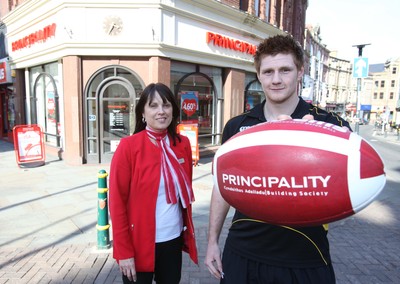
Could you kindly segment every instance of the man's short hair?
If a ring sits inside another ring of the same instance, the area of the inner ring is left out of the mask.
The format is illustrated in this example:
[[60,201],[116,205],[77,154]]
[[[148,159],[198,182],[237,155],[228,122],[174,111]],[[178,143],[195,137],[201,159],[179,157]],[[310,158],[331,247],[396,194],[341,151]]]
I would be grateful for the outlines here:
[[261,61],[264,57],[270,55],[274,56],[280,53],[293,55],[295,65],[300,70],[304,65],[304,52],[302,46],[290,35],[277,35],[272,37],[264,39],[259,45],[254,56],[254,62],[257,73],[259,73],[260,69]]

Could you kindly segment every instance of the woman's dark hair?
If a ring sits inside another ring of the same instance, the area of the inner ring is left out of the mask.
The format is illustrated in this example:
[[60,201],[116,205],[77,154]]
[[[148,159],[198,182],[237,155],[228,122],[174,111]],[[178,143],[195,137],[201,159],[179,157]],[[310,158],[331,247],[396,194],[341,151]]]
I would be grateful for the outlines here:
[[143,122],[142,117],[144,110],[146,104],[151,104],[157,92],[160,96],[164,103],[169,102],[171,103],[173,109],[172,116],[172,120],[170,124],[167,129],[168,133],[169,133],[173,140],[173,145],[175,145],[177,138],[180,143],[180,138],[177,132],[177,127],[178,119],[180,114],[180,110],[177,102],[172,92],[169,87],[161,83],[151,83],[141,92],[139,100],[135,108],[136,122],[135,129],[134,133],[138,133],[146,128],[146,122]]

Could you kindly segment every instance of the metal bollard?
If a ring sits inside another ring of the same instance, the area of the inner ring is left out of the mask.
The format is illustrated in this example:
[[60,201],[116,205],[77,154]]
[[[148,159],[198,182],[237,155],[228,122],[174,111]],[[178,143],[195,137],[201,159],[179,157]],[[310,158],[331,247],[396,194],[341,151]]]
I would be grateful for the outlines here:
[[107,179],[108,173],[104,170],[100,170],[98,173],[98,190],[97,188],[98,196],[98,203],[97,226],[96,224],[97,232],[97,249],[106,249],[110,248],[110,244],[109,231],[110,226],[108,222],[108,201],[107,194],[108,190],[107,183]]

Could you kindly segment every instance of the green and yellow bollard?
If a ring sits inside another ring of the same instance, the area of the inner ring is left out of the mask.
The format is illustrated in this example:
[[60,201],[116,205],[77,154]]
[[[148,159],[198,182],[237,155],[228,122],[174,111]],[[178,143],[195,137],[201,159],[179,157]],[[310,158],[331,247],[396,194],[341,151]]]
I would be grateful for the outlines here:
[[110,226],[108,222],[108,201],[107,194],[108,190],[107,183],[107,179],[108,173],[104,170],[100,170],[98,173],[98,190],[97,188],[98,196],[98,203],[97,226],[96,224],[97,232],[97,249],[106,249],[110,248],[110,244],[109,231]]

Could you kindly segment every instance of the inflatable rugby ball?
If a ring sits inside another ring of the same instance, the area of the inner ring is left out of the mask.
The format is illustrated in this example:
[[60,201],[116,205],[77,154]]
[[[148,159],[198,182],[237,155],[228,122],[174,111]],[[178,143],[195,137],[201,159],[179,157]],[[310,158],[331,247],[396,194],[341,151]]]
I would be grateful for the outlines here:
[[342,219],[356,213],[371,203],[382,190],[386,181],[383,162],[379,155],[366,140],[346,128],[323,122],[313,120],[309,121],[297,119],[262,123],[240,132],[224,143],[216,152],[213,163],[213,174],[214,182],[224,199],[232,206],[249,217],[274,224],[297,226],[307,226],[323,224]]

